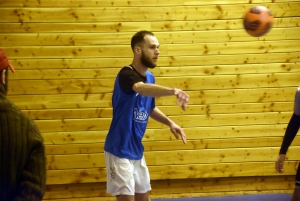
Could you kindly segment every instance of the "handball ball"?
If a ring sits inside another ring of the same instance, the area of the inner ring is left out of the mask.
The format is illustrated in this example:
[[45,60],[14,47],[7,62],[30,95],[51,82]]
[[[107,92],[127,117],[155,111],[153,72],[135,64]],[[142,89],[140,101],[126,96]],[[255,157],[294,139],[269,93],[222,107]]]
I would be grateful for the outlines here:
[[263,6],[257,6],[253,7],[247,11],[244,17],[244,27],[247,33],[251,35],[252,36],[257,37],[262,36],[268,32],[271,28],[273,23],[273,17],[269,9]]

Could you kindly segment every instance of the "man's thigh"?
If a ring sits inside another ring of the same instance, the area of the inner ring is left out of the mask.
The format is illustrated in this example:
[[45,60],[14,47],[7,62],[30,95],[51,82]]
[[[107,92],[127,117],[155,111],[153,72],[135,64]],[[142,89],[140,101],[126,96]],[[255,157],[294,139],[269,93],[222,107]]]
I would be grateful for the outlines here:
[[148,195],[148,191],[152,190],[151,189],[150,181],[150,177],[148,169],[144,156],[143,156],[141,160],[135,161],[134,162],[134,170],[133,170],[135,185],[135,194],[143,194]]
[[147,192],[151,190],[150,179],[149,171],[148,170],[144,156],[143,156],[141,160],[131,160],[117,157],[107,152],[105,154],[106,165],[107,179],[107,192],[115,196],[118,195],[135,195],[136,193],[141,194],[147,194]]
[[[134,167],[131,161],[127,159],[117,157],[107,152],[105,154],[106,165],[107,181],[107,193],[109,193],[113,195],[113,196],[122,195],[126,195],[134,197],[135,191],[135,183],[133,175],[133,171]],[[131,200],[128,198],[121,198],[127,200]]]

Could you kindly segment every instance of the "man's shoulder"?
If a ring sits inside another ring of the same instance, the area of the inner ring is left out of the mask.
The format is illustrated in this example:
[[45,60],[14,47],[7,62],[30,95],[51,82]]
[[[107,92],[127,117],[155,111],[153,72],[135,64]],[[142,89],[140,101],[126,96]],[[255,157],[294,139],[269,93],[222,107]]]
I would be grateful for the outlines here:
[[131,73],[129,74],[134,73],[135,73],[135,72],[132,66],[125,66],[121,68],[119,72],[119,74],[126,74]]
[[147,70],[146,72],[146,76],[147,75],[154,77],[154,75],[151,71]]
[[146,74],[147,80],[147,82],[151,83],[155,83],[155,77],[153,73],[147,70]]
[[28,116],[19,108],[12,102],[10,100],[11,104],[11,109],[7,112],[10,112],[17,118],[21,119],[21,122],[27,125],[30,130],[37,133],[40,133],[33,119],[32,119]]

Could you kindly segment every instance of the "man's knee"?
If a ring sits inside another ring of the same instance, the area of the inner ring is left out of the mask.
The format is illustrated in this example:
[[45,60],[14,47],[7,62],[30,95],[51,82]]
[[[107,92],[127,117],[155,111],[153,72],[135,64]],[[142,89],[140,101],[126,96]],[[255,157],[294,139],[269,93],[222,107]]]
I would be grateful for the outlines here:
[[149,196],[148,192],[144,193],[136,193],[135,196],[135,201],[151,201],[149,197]]
[[117,201],[135,201],[134,198],[134,196],[132,195],[117,195],[116,198],[117,196]]

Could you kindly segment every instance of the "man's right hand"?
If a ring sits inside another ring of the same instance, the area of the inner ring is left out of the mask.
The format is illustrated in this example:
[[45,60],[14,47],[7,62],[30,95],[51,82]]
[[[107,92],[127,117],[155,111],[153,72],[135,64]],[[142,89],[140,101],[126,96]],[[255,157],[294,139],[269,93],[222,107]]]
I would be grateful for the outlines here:
[[182,107],[183,110],[187,110],[186,109],[188,105],[189,98],[188,94],[187,94],[181,90],[180,89],[176,89],[175,87],[174,91],[174,95],[176,95],[177,99],[177,106],[178,104],[181,108]]
[[277,159],[276,161],[275,168],[277,171],[277,172],[282,173],[284,172],[284,162],[286,158],[286,155],[284,154],[280,154]]

